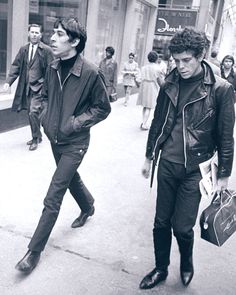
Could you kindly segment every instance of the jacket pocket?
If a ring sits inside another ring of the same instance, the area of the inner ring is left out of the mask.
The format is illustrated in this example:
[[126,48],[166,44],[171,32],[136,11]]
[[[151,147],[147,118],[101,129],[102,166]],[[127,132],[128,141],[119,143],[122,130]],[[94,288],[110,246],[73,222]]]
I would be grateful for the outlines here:
[[62,126],[60,130],[61,130],[61,132],[67,136],[68,136],[72,133],[74,132],[74,122],[75,118],[76,117],[73,116],[69,117],[69,118],[64,125],[65,126]]
[[205,126],[205,124],[207,124],[211,119],[215,113],[214,109],[211,109],[202,119],[194,124],[193,125],[193,129],[197,129],[197,128]]

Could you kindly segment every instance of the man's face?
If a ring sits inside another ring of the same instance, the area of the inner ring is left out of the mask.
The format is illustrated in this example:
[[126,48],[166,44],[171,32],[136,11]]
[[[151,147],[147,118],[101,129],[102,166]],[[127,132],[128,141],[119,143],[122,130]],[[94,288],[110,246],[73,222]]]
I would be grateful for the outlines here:
[[112,58],[112,56],[110,52],[108,51],[106,51],[106,58],[108,59]]
[[233,61],[230,59],[226,59],[228,58],[225,59],[223,64],[225,69],[231,69],[233,65]]
[[79,39],[77,39],[72,42],[69,41],[69,37],[66,32],[62,27],[59,23],[59,25],[58,28],[54,28],[54,33],[51,38],[51,46],[53,53],[56,57],[60,57],[62,59],[67,59],[73,56],[76,51],[76,46],[78,45],[79,41]]
[[29,39],[32,44],[36,44],[40,42],[42,35],[41,30],[40,32],[40,27],[31,27],[28,33],[28,35]]
[[177,69],[179,73],[183,79],[187,79],[196,75],[201,72],[201,62],[203,58],[203,57],[196,58],[191,51],[185,51],[181,53],[175,53],[172,55],[174,59]]

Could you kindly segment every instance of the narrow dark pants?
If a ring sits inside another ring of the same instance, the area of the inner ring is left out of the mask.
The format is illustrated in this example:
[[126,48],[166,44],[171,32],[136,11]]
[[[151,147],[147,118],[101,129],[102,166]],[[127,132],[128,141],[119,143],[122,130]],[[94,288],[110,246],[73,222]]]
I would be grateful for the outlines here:
[[42,138],[42,134],[40,130],[40,116],[42,108],[41,101],[41,94],[37,93],[35,93],[31,90],[29,90],[28,101],[28,114],[29,120],[32,136],[32,138],[36,139],[37,138]]
[[94,199],[82,181],[77,171],[87,150],[86,149],[82,149],[76,145],[51,145],[53,153],[57,166],[56,170],[51,181],[47,194],[44,200],[44,208],[37,227],[28,247],[32,251],[43,251],[52,230],[56,222],[64,196],[68,187],[72,195],[82,211],[86,212],[90,210],[94,202]]
[[195,224],[198,212],[199,205],[201,197],[199,189],[199,182],[201,178],[200,169],[187,174],[184,165],[175,163],[160,158],[157,177],[158,182],[157,189],[157,194],[156,213],[153,232],[155,258],[156,262],[156,268],[162,270],[167,270],[170,260],[170,254],[172,234],[172,229],[178,243],[181,256],[181,265],[186,269],[187,268],[183,266],[185,253],[187,258],[192,254],[194,235],[193,228]]

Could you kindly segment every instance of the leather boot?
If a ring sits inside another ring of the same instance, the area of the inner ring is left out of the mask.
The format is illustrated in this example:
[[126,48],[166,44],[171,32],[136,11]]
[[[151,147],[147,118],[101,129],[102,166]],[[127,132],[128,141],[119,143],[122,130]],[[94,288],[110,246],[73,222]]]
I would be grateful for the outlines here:
[[172,235],[170,226],[166,228],[154,228],[153,231],[154,252],[155,256],[156,268],[155,268],[149,273],[145,276],[139,285],[140,289],[148,289],[152,288],[160,283],[166,279],[168,275],[168,266],[170,262],[170,254]]
[[193,251],[193,239],[189,239],[179,238],[178,236],[177,240],[179,248],[180,254],[180,274],[182,282],[184,286],[188,286],[192,279],[194,274],[193,259],[192,255]]
[[154,269],[144,277],[139,286],[140,289],[150,289],[154,287],[160,283],[161,282],[167,279],[168,271],[165,271],[159,270],[155,268],[156,269]]
[[154,228],[153,230],[153,234],[154,250],[156,267],[157,269],[166,271],[170,262],[170,254],[172,239],[171,227],[167,227],[163,228]]
[[31,273],[32,271],[37,265],[39,261],[41,252],[32,251],[28,250],[24,257],[16,264],[15,268],[19,271],[23,272],[27,274]]
[[90,210],[87,212],[83,212],[82,210],[78,218],[76,218],[73,222],[71,226],[73,228],[81,227],[85,224],[87,220],[90,216],[94,215],[95,209],[95,208],[93,205]]

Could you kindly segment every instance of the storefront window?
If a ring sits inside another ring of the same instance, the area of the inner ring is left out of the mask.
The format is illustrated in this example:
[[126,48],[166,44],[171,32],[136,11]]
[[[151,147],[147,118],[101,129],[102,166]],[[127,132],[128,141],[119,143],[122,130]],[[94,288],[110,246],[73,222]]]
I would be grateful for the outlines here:
[[77,17],[80,22],[84,25],[86,24],[87,6],[87,0],[53,0],[49,1],[45,0],[29,0],[29,23],[34,23],[41,24],[44,30],[43,39],[45,43],[49,44],[53,28],[53,25],[56,19],[62,17]]
[[159,7],[166,8],[184,8],[186,9],[191,8],[193,0],[159,0]]
[[112,46],[115,50],[116,60],[120,61],[120,53],[121,55],[120,48],[120,44],[122,44],[123,33],[124,29],[124,25],[126,6],[127,0],[100,0],[97,27],[96,37],[95,58],[95,63],[98,64],[104,56],[104,51],[107,46]]
[[0,0],[0,84],[2,84],[5,79],[6,75],[6,70],[7,52],[7,32],[8,12],[8,1],[6,0]]
[[155,35],[153,42],[153,50],[157,51],[159,55],[162,59],[167,60],[169,59],[170,55],[168,48],[168,47],[170,43],[170,39],[171,41],[172,36]]
[[[142,63],[144,59],[144,54],[146,43],[146,39],[148,27],[148,22],[150,15],[150,7],[143,3],[139,1],[136,1],[134,17],[134,26],[135,31],[133,35],[134,39],[134,48],[135,48],[134,52],[136,55],[138,64],[142,64]],[[133,47],[132,45],[131,48]]]

